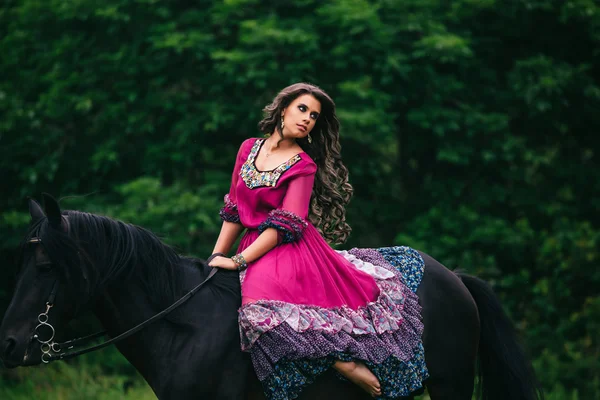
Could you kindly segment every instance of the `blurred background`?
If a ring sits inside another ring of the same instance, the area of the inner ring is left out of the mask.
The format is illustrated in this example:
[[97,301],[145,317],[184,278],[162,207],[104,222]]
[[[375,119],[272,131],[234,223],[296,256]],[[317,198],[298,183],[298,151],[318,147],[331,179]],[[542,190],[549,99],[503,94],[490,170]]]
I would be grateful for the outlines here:
[[[245,138],[257,136],[263,107],[285,86],[302,80],[318,84],[336,100],[341,126],[342,153],[356,192],[347,212],[354,233],[342,248],[408,245],[427,252],[451,269],[461,268],[492,283],[527,347],[549,400],[600,399],[600,168],[600,3],[594,0],[327,0],[262,1],[256,0],[4,0],[0,8],[0,262],[0,318],[8,305],[14,282],[16,248],[28,225],[27,196],[39,197],[44,190],[62,199],[62,207],[104,214],[149,228],[185,254],[208,257],[220,227],[218,212],[227,191],[238,146]],[[41,367],[0,370],[0,399],[152,399],[156,398],[117,351],[110,348],[74,360]],[[91,332],[96,322],[90,317],[72,323],[73,332]]]

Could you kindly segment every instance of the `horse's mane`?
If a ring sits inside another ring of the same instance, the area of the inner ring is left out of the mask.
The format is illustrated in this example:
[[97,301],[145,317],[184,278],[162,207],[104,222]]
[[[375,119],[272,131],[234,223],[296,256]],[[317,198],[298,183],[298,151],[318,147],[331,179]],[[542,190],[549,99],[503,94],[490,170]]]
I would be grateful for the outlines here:
[[43,218],[32,226],[26,240],[37,235],[41,238],[45,250],[52,261],[60,266],[60,272],[83,298],[89,299],[101,289],[127,281],[135,274],[157,304],[167,305],[180,297],[183,291],[183,262],[188,260],[194,263],[201,263],[200,260],[181,256],[171,247],[163,243],[155,234],[144,228],[106,217],[78,211],[64,211],[62,221],[68,221],[68,234],[60,230],[50,227],[47,218]]

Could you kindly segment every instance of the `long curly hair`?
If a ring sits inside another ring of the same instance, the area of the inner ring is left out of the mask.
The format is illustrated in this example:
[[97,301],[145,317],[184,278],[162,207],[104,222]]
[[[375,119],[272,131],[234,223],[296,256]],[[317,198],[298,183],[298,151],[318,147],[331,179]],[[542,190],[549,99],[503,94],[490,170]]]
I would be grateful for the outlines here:
[[309,143],[308,138],[297,139],[297,143],[314,161],[318,167],[316,173],[309,214],[309,219],[327,241],[333,244],[340,244],[346,241],[351,231],[351,227],[346,221],[346,206],[349,202],[354,191],[348,180],[348,168],[342,163],[339,135],[340,124],[335,111],[335,104],[331,97],[320,88],[314,85],[306,83],[296,83],[281,90],[271,103],[263,109],[265,115],[258,125],[260,131],[268,135],[277,132],[283,141],[283,134],[280,127],[282,111],[301,95],[308,94],[316,98],[321,104],[321,112],[310,134],[313,141]]

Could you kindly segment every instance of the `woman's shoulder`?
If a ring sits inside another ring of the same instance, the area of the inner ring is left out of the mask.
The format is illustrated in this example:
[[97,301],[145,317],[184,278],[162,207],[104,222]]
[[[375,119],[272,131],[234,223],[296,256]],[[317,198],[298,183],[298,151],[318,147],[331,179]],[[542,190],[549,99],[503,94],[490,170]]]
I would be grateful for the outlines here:
[[305,152],[299,153],[299,155],[301,160],[299,163],[299,169],[299,173],[308,175],[316,173],[317,167],[317,165],[311,157]]
[[261,139],[259,138],[248,138],[243,141],[240,146],[238,150],[238,158],[242,159],[243,158],[247,158],[250,152],[254,145],[255,144]]
[[249,149],[258,141],[263,139],[264,138],[251,137],[253,138],[249,138],[243,141],[240,147],[240,149]]

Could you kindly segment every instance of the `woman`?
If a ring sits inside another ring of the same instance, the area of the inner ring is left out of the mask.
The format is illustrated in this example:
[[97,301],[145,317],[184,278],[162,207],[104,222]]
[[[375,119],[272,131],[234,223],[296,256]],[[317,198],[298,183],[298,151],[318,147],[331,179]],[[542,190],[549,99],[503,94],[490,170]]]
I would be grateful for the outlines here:
[[[380,335],[379,322],[369,319],[373,315],[392,321],[401,309],[387,293],[377,284],[376,277],[387,272],[372,265],[369,273],[359,269],[345,256],[332,249],[325,240],[336,243],[344,242],[351,229],[345,221],[345,207],[353,192],[348,180],[348,172],[340,157],[339,124],[332,99],[322,90],[314,85],[299,83],[283,89],[264,110],[266,115],[259,125],[260,130],[268,135],[266,139],[248,139],[240,147],[234,168],[231,187],[220,213],[224,223],[208,264],[213,267],[239,270],[242,284],[242,305],[239,316],[243,350],[250,351],[254,366],[268,399],[285,399],[297,397],[303,387],[313,381],[316,376],[331,367],[375,397],[382,395],[381,381],[366,365],[382,347],[393,348],[388,332]],[[236,255],[230,258],[225,256],[244,229],[246,230]],[[388,382],[382,378],[384,395],[394,391],[385,389]]]

